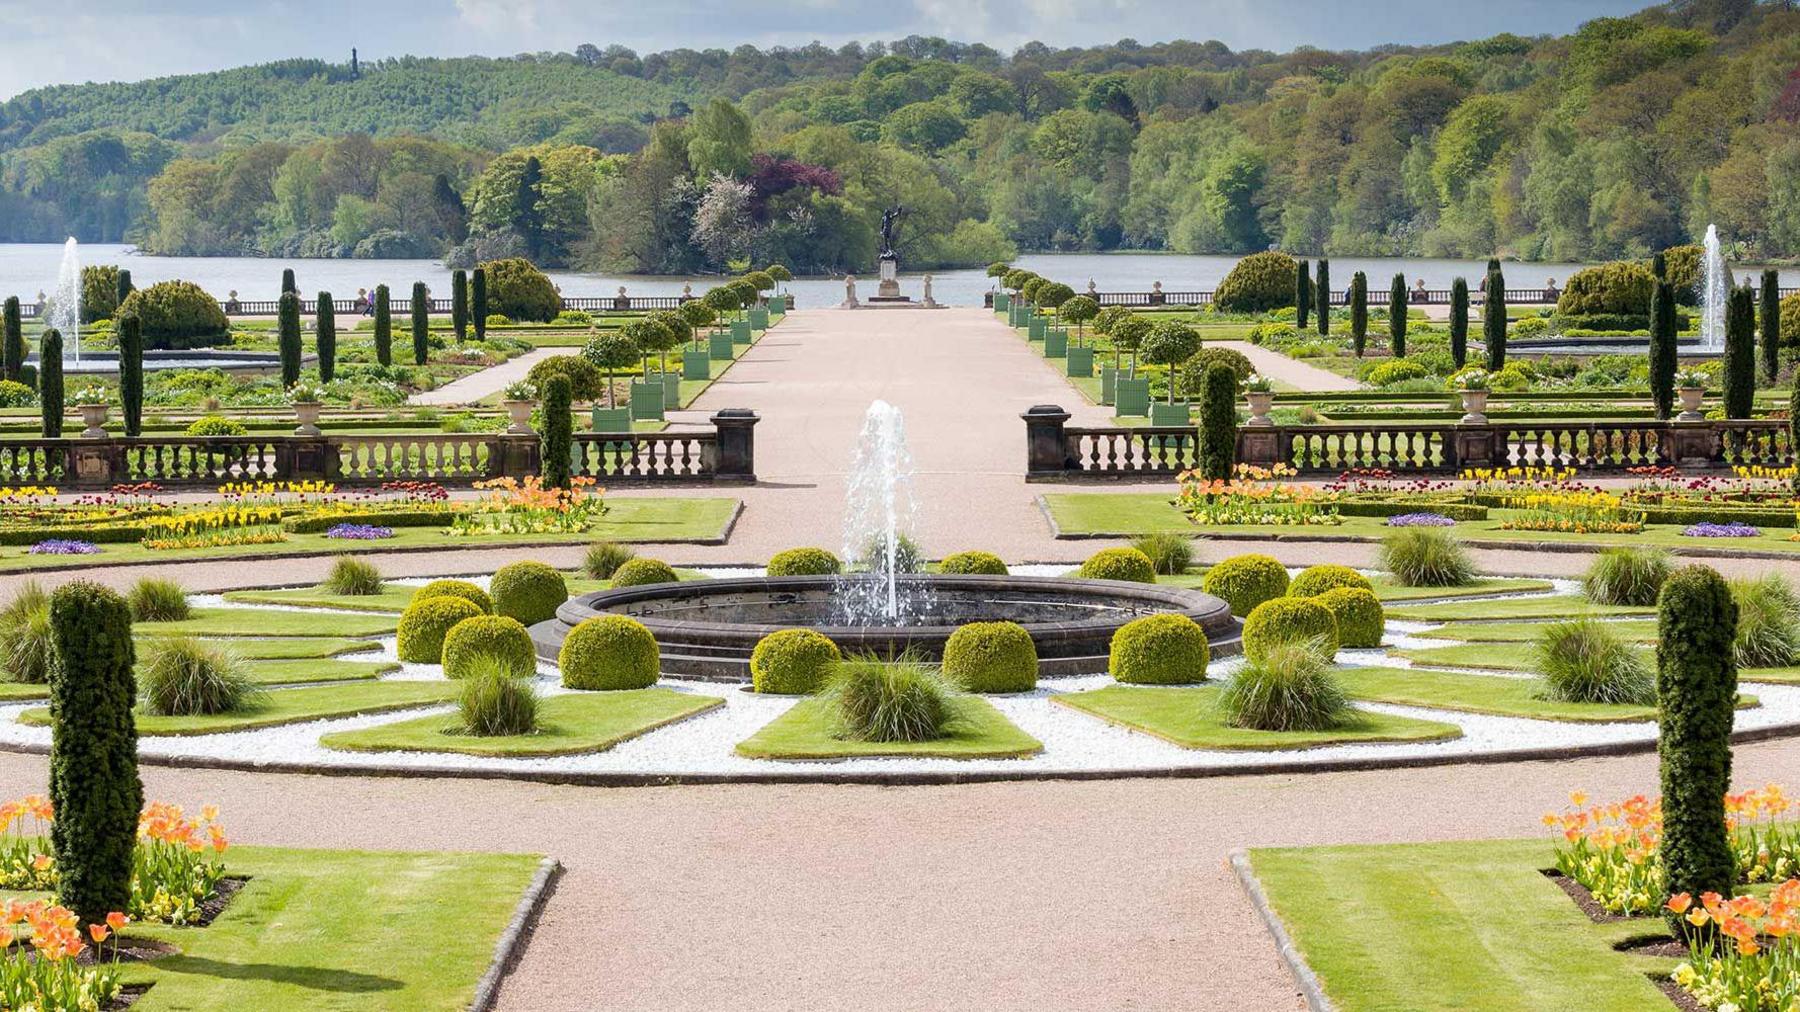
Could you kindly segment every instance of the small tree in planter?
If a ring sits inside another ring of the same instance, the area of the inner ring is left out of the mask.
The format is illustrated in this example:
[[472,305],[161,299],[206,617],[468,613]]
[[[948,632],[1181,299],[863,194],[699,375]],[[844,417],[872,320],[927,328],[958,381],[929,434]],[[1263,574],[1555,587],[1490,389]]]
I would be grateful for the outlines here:
[[613,381],[616,374],[623,370],[632,368],[640,362],[638,345],[629,338],[618,332],[599,334],[589,340],[583,349],[582,356],[605,375],[607,404],[609,408],[617,407]]
[[419,366],[427,365],[429,354],[429,290],[423,281],[413,284],[411,303],[411,334],[414,363]]
[[119,377],[120,397],[125,436],[132,437],[140,436],[144,398],[143,357],[144,347],[139,318],[134,314],[122,314],[117,321],[117,340],[119,352]]
[[316,302],[316,341],[319,377],[322,383],[330,383],[335,375],[335,353],[336,343],[335,310],[331,294],[327,292],[319,292]]
[[1367,278],[1364,272],[1358,271],[1353,274],[1350,299],[1352,343],[1355,355],[1359,358],[1365,356],[1368,322]]
[[765,271],[777,284],[777,291],[781,291],[781,286],[792,280],[793,276],[790,270],[778,262],[767,267]]
[[1407,319],[1408,319],[1408,295],[1404,274],[1397,273],[1393,276],[1390,286],[1389,315],[1390,349],[1391,355],[1396,359],[1405,357]]
[[1023,294],[1023,286],[1031,279],[1037,277],[1035,273],[1021,269],[1014,269],[1004,275],[1001,282],[1003,288],[1016,293]]
[[1469,315],[1469,290],[1465,279],[1458,277],[1453,280],[1451,287],[1449,329],[1451,355],[1455,368],[1461,370],[1466,364]]
[[1077,346],[1082,346],[1086,323],[1095,319],[1100,314],[1100,308],[1093,298],[1084,295],[1070,297],[1058,306],[1059,319],[1076,325],[1077,330],[1076,339]]
[[452,275],[452,323],[456,342],[461,345],[466,339],[469,321],[469,309],[466,272],[462,269],[456,269]]
[[1677,337],[1677,312],[1674,286],[1665,280],[1659,280],[1653,292],[1649,317],[1649,382],[1657,419],[1668,419],[1673,412],[1676,377],[1679,367]]
[[773,290],[775,286],[775,279],[766,271],[759,271],[748,272],[739,280],[743,283],[749,285],[756,292],[756,298],[752,304],[762,301],[762,293]]
[[[646,365],[649,356],[660,353],[666,355],[666,351],[673,346],[673,336],[667,327],[660,321],[652,317],[647,317],[642,319],[631,321],[620,328],[620,333],[633,342],[640,354],[640,366]],[[647,367],[641,371],[647,372]]]
[[715,312],[715,321],[720,321],[727,314],[737,311],[742,305],[739,291],[729,286],[717,286],[707,291],[701,299],[701,303]]
[[64,398],[64,379],[62,365],[63,341],[59,329],[45,329],[40,338],[38,380],[40,412],[43,435],[47,438],[60,438],[63,430]]
[[1298,261],[1297,267],[1295,293],[1295,325],[1297,330],[1305,330],[1309,326],[1313,289],[1309,261],[1303,259]]
[[1197,332],[1187,325],[1171,321],[1155,324],[1141,346],[1141,356],[1148,363],[1169,367],[1168,403],[1174,404],[1177,383],[1175,375],[1175,367],[1194,355],[1201,347],[1201,340]]
[[1121,350],[1130,356],[1129,376],[1135,377],[1135,369],[1140,349],[1153,330],[1153,325],[1147,320],[1139,316],[1132,315],[1113,324],[1109,335],[1114,349],[1114,369],[1118,369],[1118,358]]
[[1038,294],[1043,288],[1051,283],[1047,279],[1034,275],[1024,281],[1019,291],[1021,296],[1026,300],[1027,304],[1035,307],[1039,305],[1037,298]]
[[1207,369],[1202,389],[1199,455],[1199,468],[1203,477],[1209,480],[1229,480],[1234,467],[1237,429],[1236,400],[1237,377],[1228,365],[1216,362]]
[[985,273],[988,278],[1003,279],[1014,270],[1011,265],[1003,262],[994,262],[988,266]]
[[541,454],[541,475],[543,487],[566,489],[571,487],[572,425],[572,404],[571,387],[567,376],[552,375],[542,390],[544,425]]
[[1329,334],[1332,293],[1330,286],[1329,260],[1325,258],[1318,260],[1316,275],[1316,303],[1317,331],[1322,337]]
[[297,292],[283,291],[278,303],[278,346],[280,357],[282,386],[286,388],[299,381],[303,354],[300,316],[301,306]]

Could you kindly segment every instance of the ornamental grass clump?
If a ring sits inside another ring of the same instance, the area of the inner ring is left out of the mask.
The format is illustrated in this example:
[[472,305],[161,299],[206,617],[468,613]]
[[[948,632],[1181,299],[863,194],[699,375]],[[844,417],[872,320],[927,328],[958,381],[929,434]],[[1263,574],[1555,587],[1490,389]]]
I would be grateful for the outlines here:
[[1602,550],[1593,560],[1583,578],[1583,592],[1589,600],[1600,604],[1622,606],[1653,606],[1662,587],[1672,570],[1669,553],[1658,548],[1617,547]]
[[1349,721],[1352,711],[1341,685],[1328,668],[1332,644],[1322,640],[1298,640],[1275,645],[1238,672],[1220,695],[1217,704],[1222,718],[1229,726],[1266,731],[1320,731],[1342,726]]
[[379,594],[383,588],[383,581],[379,571],[372,563],[349,556],[340,556],[334,561],[326,579],[320,585],[320,589],[330,594],[338,596],[371,596]]
[[0,612],[0,672],[10,681],[37,684],[47,683],[54,661],[54,653],[49,616],[49,595],[37,581],[27,581],[21,585],[7,605]]
[[581,566],[583,575],[595,580],[610,580],[618,568],[635,557],[636,553],[630,546],[609,542],[599,542],[588,547]]
[[1786,580],[1775,573],[1760,577],[1729,580],[1728,585],[1737,607],[1738,618],[1734,643],[1734,658],[1740,667],[1783,667],[1800,663],[1800,600]]
[[139,689],[145,712],[166,716],[190,716],[229,713],[246,709],[263,696],[252,680],[246,663],[235,654],[190,637],[157,638],[147,650],[139,674]]
[[951,689],[933,668],[910,656],[889,662],[867,655],[841,663],[823,692],[831,718],[831,734],[841,740],[880,742],[924,742],[941,737],[952,715]]
[[538,694],[530,681],[515,678],[509,661],[493,654],[477,653],[468,659],[458,699],[459,730],[465,734],[484,737],[525,735],[538,731]]
[[1535,645],[1535,664],[1544,681],[1540,694],[1542,698],[1565,702],[1645,706],[1656,703],[1655,683],[1650,667],[1635,647],[1617,635],[1606,623],[1587,617],[1549,624]]
[[1156,575],[1176,575],[1184,573],[1191,564],[1193,555],[1193,540],[1171,532],[1158,532],[1138,539],[1130,546],[1151,560]]
[[186,593],[180,585],[170,580],[155,578],[141,578],[133,585],[128,594],[128,600],[133,620],[140,622],[182,621],[188,618],[191,613]]
[[1477,570],[1463,543],[1440,528],[1428,527],[1409,527],[1393,531],[1384,537],[1379,552],[1380,567],[1390,573],[1395,582],[1403,586],[1418,587],[1464,586],[1474,582]]
[[1286,595],[1290,586],[1290,577],[1285,567],[1273,557],[1262,554],[1247,554],[1223,560],[1207,569],[1202,586],[1203,592],[1225,600],[1235,616],[1244,617],[1264,602]]

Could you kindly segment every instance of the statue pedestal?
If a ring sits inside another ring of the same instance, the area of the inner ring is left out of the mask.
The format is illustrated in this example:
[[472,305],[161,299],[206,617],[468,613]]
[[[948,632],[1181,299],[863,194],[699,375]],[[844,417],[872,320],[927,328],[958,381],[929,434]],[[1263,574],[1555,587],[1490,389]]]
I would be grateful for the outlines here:
[[910,298],[901,294],[897,278],[898,271],[897,258],[888,255],[879,261],[879,281],[877,294],[869,298],[870,303],[902,303],[911,302]]

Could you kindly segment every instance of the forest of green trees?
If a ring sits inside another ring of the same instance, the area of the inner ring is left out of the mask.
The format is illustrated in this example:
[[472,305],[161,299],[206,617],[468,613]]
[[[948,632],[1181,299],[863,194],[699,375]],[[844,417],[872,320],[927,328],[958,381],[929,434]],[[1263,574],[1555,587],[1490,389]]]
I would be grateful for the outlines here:
[[1800,257],[1800,16],[1787,1],[1683,0],[1623,18],[1598,18],[1565,37],[1504,35],[1457,44],[1362,51],[1235,52],[1214,41],[1056,49],[1034,43],[1014,51],[914,37],[887,44],[636,53],[618,46],[496,59],[401,59],[351,66],[301,60],[131,85],[62,86],[27,92],[0,105],[0,241],[130,240],[161,253],[332,256],[529,256],[541,263],[644,272],[718,271],[749,260],[786,262],[802,272],[868,268],[881,207],[904,204],[903,255],[911,266],[984,264],[1022,250],[1136,249],[1238,253],[1275,245],[1298,254],[1488,256],[1577,260],[1629,257],[1693,239],[1713,221],[1739,257]]

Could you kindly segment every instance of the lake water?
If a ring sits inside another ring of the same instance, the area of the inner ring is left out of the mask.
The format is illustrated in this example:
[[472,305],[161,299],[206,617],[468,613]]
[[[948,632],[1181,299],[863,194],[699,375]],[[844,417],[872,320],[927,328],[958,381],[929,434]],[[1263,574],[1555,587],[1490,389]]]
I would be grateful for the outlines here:
[[[82,247],[83,264],[117,264],[129,269],[137,286],[173,279],[193,281],[223,301],[234,289],[243,301],[277,298],[283,268],[293,268],[300,290],[309,296],[322,290],[344,299],[384,282],[397,297],[409,296],[413,282],[423,280],[440,296],[448,291],[450,272],[439,260],[273,259],[230,257],[171,257],[140,255],[129,245],[95,244]],[[1115,253],[1111,254],[1036,254],[1021,256],[1015,264],[1083,290],[1091,278],[1100,291],[1148,291],[1156,280],[1169,292],[1212,290],[1240,258],[1233,256]],[[1395,272],[1404,273],[1410,283],[1422,277],[1429,289],[1447,288],[1457,275],[1476,283],[1485,267],[1482,260],[1344,257],[1331,260],[1331,286],[1342,292],[1356,270],[1367,272],[1371,288],[1385,288]],[[59,244],[0,244],[0,298],[14,293],[27,302],[53,287],[63,251]],[[623,286],[632,296],[679,295],[687,284],[698,294],[721,279],[713,277],[614,276],[553,270],[549,274],[565,296],[612,296]],[[939,303],[978,306],[993,283],[981,269],[935,272],[934,295]],[[1504,267],[1509,287],[1537,288],[1553,278],[1562,283],[1582,265],[1561,263],[1506,263]],[[835,306],[845,295],[842,279],[806,278],[787,284],[801,307]],[[902,272],[902,291],[916,300],[922,295],[920,274]],[[1781,271],[1783,286],[1800,285],[1800,267]],[[873,271],[858,281],[859,296],[874,294]],[[1747,266],[1733,265],[1740,277],[1751,271]]]

